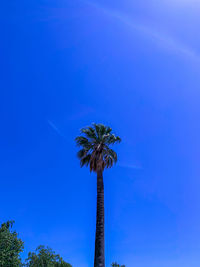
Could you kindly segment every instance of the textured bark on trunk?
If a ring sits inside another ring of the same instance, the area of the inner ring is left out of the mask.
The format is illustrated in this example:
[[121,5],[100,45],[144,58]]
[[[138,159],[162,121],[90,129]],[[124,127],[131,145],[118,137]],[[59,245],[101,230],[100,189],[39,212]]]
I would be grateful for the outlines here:
[[105,261],[104,242],[104,192],[103,175],[102,171],[98,171],[97,174],[97,200],[96,227],[95,246],[95,250],[94,267],[105,267]]

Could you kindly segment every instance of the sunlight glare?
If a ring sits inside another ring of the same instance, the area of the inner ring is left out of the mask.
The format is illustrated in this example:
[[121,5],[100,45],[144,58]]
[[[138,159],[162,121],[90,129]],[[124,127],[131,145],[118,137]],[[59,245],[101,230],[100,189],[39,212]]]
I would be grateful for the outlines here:
[[189,4],[189,6],[197,4],[198,5],[200,4],[200,0],[164,0],[164,2],[170,4],[182,6],[180,5],[188,6]]

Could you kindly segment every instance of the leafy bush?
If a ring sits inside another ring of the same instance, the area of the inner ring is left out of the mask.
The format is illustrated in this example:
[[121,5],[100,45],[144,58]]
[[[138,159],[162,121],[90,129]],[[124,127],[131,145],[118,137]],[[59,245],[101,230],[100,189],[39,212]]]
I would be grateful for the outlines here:
[[72,267],[70,264],[65,262],[60,256],[61,255],[55,254],[55,253],[51,248],[43,246],[38,246],[38,247],[35,252],[29,252],[28,257],[24,266],[29,267]]
[[23,251],[24,245],[23,241],[19,238],[17,233],[14,231],[12,231],[12,226],[13,228],[14,221],[9,221],[7,222],[2,224],[0,228],[0,266],[3,267],[17,267],[22,266],[22,263],[20,257],[20,253]]

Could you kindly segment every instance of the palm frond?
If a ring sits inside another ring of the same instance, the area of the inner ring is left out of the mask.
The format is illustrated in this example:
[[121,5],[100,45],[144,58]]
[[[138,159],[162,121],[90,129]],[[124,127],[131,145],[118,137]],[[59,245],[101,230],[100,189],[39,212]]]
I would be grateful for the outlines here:
[[106,168],[111,168],[113,166],[114,162],[114,160],[112,156],[108,155],[105,157],[105,162]]
[[106,155],[112,157],[115,164],[117,161],[117,153],[112,149],[107,146],[105,146],[105,157]]
[[107,131],[107,126],[103,125],[104,124],[99,124],[99,135],[101,140],[106,133]]
[[97,141],[98,138],[95,131],[92,127],[86,127],[81,129],[81,133],[83,134],[92,141]]
[[105,138],[105,142],[107,145],[111,145],[112,143],[112,145],[116,143],[120,143],[121,142],[121,138],[119,136],[115,136],[115,134],[111,134],[109,135]]
[[81,167],[86,166],[88,166],[90,162],[91,155],[89,154],[87,155],[80,160],[80,165]]
[[102,125],[100,124],[93,123],[93,126],[96,132],[96,134],[99,140],[101,139],[101,135]]
[[80,160],[86,156],[88,152],[87,150],[83,148],[84,149],[82,149],[77,152],[77,156]]
[[106,129],[106,134],[110,134],[112,130],[112,128],[107,126]]
[[75,140],[78,146],[85,146],[89,145],[89,141],[86,137],[82,136],[79,136],[75,138]]

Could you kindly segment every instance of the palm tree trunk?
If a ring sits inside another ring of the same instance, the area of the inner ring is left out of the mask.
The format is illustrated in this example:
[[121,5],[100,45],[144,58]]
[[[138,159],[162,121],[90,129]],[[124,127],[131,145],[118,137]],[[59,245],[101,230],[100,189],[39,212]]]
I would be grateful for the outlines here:
[[102,171],[98,171],[97,174],[97,204],[96,223],[96,229],[95,246],[95,250],[94,267],[105,267],[105,263],[104,240],[104,192],[103,175]]

